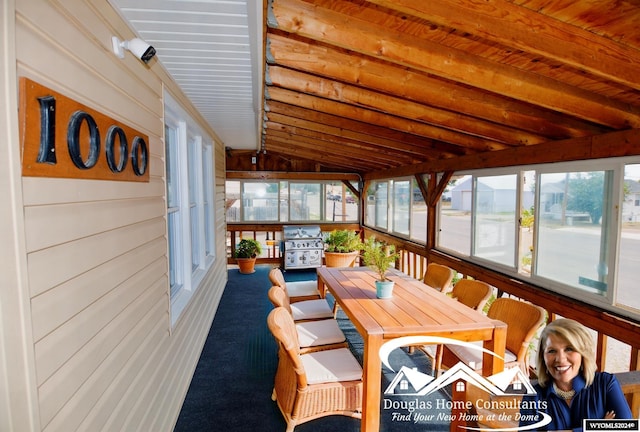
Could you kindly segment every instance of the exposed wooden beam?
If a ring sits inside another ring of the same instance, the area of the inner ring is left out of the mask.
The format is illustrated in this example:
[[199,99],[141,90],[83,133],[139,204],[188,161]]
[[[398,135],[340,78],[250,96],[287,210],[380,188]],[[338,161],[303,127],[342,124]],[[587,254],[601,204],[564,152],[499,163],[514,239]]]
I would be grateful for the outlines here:
[[269,121],[283,125],[296,127],[359,142],[365,144],[378,148],[384,152],[388,149],[392,152],[396,152],[402,154],[421,160],[425,160],[429,159],[428,154],[418,146],[408,145],[404,143],[381,138],[363,133],[302,119],[283,115],[276,112],[269,112]]
[[506,148],[506,145],[489,140],[439,128],[423,123],[393,116],[383,113],[309,95],[305,95],[286,89],[275,87],[269,87],[267,93],[267,103],[272,100],[313,110],[326,113],[380,126],[384,126],[396,130],[417,135],[434,140],[433,148],[459,154],[470,153],[476,151],[488,151]]
[[534,146],[530,146],[472,155],[468,155],[447,159],[442,159],[425,163],[382,171],[365,175],[366,180],[403,176],[434,171],[458,171],[476,169],[504,167],[518,165],[531,165],[564,161],[571,161],[630,156],[640,155],[640,129],[629,130],[612,132],[597,136],[576,138],[545,143]]
[[287,179],[302,180],[335,180],[337,179],[345,181],[359,181],[362,179],[357,174],[351,173],[340,173],[336,172],[326,173],[319,172],[311,173],[306,173],[302,172],[298,173],[294,173],[278,171],[226,171],[226,179],[248,179],[271,180]]
[[340,147],[328,150],[324,143],[307,139],[303,140],[286,134],[280,134],[276,132],[269,133],[266,144],[269,151],[273,151],[289,155],[295,157],[302,157],[313,160],[321,164],[328,163],[341,167],[345,170],[354,170],[358,171],[353,162],[353,158],[360,158],[358,168],[365,170],[384,170],[394,166],[385,161],[377,161],[362,157],[362,152],[354,154],[351,152],[343,152]]
[[509,145],[528,145],[548,141],[546,137],[528,132],[518,130],[506,125],[488,122],[458,113],[445,110],[393,96],[350,85],[277,66],[270,66],[268,72],[272,84],[287,89],[363,108],[371,109],[411,120],[423,122],[434,127],[484,138],[499,143]]
[[[435,207],[440,199],[448,184],[453,174],[453,171],[445,171],[439,181],[435,178],[432,179],[433,182],[437,182],[433,195],[429,197],[429,205]],[[433,173],[431,177],[435,177],[435,173]]]
[[345,136],[350,137],[366,135],[375,141],[379,139],[387,141],[392,148],[415,154],[422,155],[429,160],[432,155],[443,155],[447,157],[462,154],[459,146],[437,142],[428,138],[380,126],[376,124],[367,123],[322,112],[312,110],[271,100],[267,105],[267,114],[270,119],[272,114],[288,118],[291,123],[298,120],[307,121],[326,126],[328,128],[340,129]]
[[273,0],[271,14],[273,18],[270,24],[282,30],[358,52],[499,94],[561,112],[617,129],[640,126],[640,112],[634,107],[570,85],[508,65],[502,64],[424,39],[417,38],[386,30],[380,26],[299,0]]
[[329,131],[325,129],[319,130],[321,127],[302,120],[288,118],[270,113],[270,120],[266,124],[268,129],[275,130],[294,135],[325,141],[360,151],[364,154],[371,152],[376,157],[395,160],[397,164],[408,164],[420,162],[427,160],[423,155],[412,154],[408,154],[389,147],[387,142],[376,143],[342,136],[339,130]]
[[300,143],[307,143],[315,148],[321,154],[325,154],[329,152],[338,154],[344,157],[367,157],[373,162],[377,162],[382,165],[391,166],[396,166],[406,164],[416,163],[423,160],[410,157],[398,153],[394,154],[383,147],[379,146],[362,144],[356,141],[310,130],[272,122],[267,122],[267,128],[274,137],[290,137]]
[[[607,131],[590,123],[559,114],[554,111],[541,109],[524,103],[469,87],[459,86],[454,83],[369,57],[342,51],[326,45],[311,44],[306,41],[289,38],[279,34],[269,34],[267,47],[275,64],[326,77],[332,77],[338,80],[429,105],[440,107],[455,113],[462,113],[475,118],[496,123],[508,122],[511,127],[552,139],[558,139],[599,134]],[[311,57],[316,61],[308,61]]]
[[[309,159],[313,160],[313,151],[276,139],[269,138],[267,141],[269,146],[268,154],[278,156],[285,160],[300,159]],[[345,171],[349,170],[356,173],[361,169],[362,171],[375,170],[377,167],[366,163],[356,169],[343,158],[333,157],[329,157],[327,158],[322,158],[322,162],[317,162],[320,167],[325,166],[323,167],[331,168],[332,171],[339,170]],[[321,170],[319,169],[315,171],[321,172]]]
[[572,66],[579,70],[585,70],[602,78],[623,84],[632,88],[639,89],[638,71],[640,67],[640,51],[612,40],[600,36],[592,32],[558,20],[538,12],[505,0],[489,0],[479,3],[455,0],[422,1],[406,0],[365,0],[371,3],[427,20],[433,23],[453,28],[504,45],[549,58]]

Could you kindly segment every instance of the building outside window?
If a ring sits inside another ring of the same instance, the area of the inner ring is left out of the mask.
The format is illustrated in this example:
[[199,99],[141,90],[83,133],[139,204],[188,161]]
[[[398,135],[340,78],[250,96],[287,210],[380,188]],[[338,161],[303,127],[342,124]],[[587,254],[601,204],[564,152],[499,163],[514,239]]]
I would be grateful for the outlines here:
[[284,181],[226,180],[227,222],[294,222],[298,223],[311,222],[357,222],[359,217],[359,202],[351,192],[341,181]]
[[634,263],[640,259],[640,231],[637,226],[635,202],[640,196],[640,165],[635,157],[629,164],[619,160],[590,161],[536,166],[530,170],[517,167],[458,174],[450,188],[451,200],[449,206],[442,202],[439,207],[437,248],[514,276],[527,279],[532,283],[593,304],[625,313],[640,315],[640,300],[633,293],[638,271]]

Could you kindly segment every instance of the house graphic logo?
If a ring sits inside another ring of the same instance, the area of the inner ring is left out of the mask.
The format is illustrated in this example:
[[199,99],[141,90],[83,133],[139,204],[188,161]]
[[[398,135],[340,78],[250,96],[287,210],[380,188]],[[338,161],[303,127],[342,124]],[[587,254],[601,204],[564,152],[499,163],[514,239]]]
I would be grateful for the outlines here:
[[413,369],[403,366],[383,394],[400,394],[408,396],[426,396],[461,380],[477,387],[495,396],[534,395],[535,391],[529,381],[518,367],[509,368],[502,372],[487,378],[481,376],[464,363],[459,362],[436,379]]
[[[453,384],[457,390],[463,389],[470,385],[477,387],[492,398],[501,397],[513,397],[520,402],[521,396],[537,394],[527,377],[519,367],[510,368],[489,377],[483,377],[463,362],[459,362],[436,378],[404,365],[396,372],[390,365],[389,356],[394,349],[405,346],[444,344],[460,345],[501,358],[500,356],[475,344],[442,337],[422,336],[396,338],[384,344],[381,348],[379,353],[382,364],[396,374],[384,391],[385,398],[395,396],[425,397],[438,392]],[[538,410],[540,421],[534,424],[521,427],[511,428],[491,429],[501,431],[516,431],[535,430],[551,422],[551,417],[547,414]],[[474,427],[462,427],[469,430],[482,430]],[[486,401],[475,401],[476,404],[482,404]]]

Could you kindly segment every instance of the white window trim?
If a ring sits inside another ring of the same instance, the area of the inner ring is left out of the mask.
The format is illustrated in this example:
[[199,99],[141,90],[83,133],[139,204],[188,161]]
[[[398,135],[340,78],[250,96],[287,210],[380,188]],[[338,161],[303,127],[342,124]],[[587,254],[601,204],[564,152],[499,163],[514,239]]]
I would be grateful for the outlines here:
[[[542,173],[589,171],[614,171],[610,203],[611,221],[607,240],[610,253],[607,262],[609,269],[607,281],[609,288],[605,295],[601,295],[582,290],[533,274],[527,278],[517,272],[517,268],[513,269],[472,255],[466,255],[450,249],[439,246],[436,240],[436,248],[447,253],[512,276],[516,279],[526,280],[532,284],[539,285],[547,289],[588,303],[601,308],[635,318],[640,316],[637,312],[615,304],[615,292],[617,288],[617,273],[619,269],[614,267],[619,260],[619,241],[622,226],[621,213],[618,203],[622,202],[624,192],[622,186],[625,164],[640,164],[639,157],[618,158],[602,159],[510,167],[456,172],[456,176],[471,175],[475,177],[511,174],[526,171],[536,171],[536,178]],[[539,198],[537,193],[535,207],[539,208]],[[470,239],[473,241],[473,231]],[[438,207],[437,214],[441,213]],[[472,203],[473,209],[476,204]]]
[[[165,123],[177,131],[177,171],[174,175],[179,184],[180,225],[175,236],[177,241],[176,248],[181,257],[176,261],[181,268],[176,270],[182,277],[182,285],[176,293],[170,299],[170,317],[172,329],[202,282],[208,270],[215,260],[215,240],[212,232],[210,241],[214,243],[207,256],[205,244],[205,224],[211,225],[213,231],[215,212],[213,206],[213,196],[209,196],[204,200],[204,194],[207,190],[204,184],[205,180],[213,183],[213,152],[210,138],[204,136],[201,130],[182,107],[165,91]],[[203,240],[199,243],[199,259],[196,268],[192,268],[192,257],[191,224],[190,209],[188,144],[195,142],[195,155],[194,168],[196,172],[196,205],[199,216],[197,237]],[[204,170],[202,156],[211,156],[210,169]],[[205,201],[210,208],[211,221],[205,221]],[[167,231],[167,239],[172,234]],[[213,186],[211,186],[211,195],[213,195]],[[204,151],[208,147],[212,151]],[[171,253],[167,244],[167,251]]]

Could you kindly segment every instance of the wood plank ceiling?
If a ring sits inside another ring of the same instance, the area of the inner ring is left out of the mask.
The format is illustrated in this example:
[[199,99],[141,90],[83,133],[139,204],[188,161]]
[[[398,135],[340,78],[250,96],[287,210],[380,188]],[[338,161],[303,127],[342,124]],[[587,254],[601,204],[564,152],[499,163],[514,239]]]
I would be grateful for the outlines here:
[[[583,138],[640,128],[640,1],[631,0],[269,0],[265,13],[266,23],[265,117],[260,153],[269,157],[312,161],[316,170],[366,173],[426,165],[453,158],[511,149],[522,149],[540,144],[566,146]],[[519,151],[503,152],[513,157],[512,164],[536,161],[536,152],[528,148],[526,159],[518,160]]]

